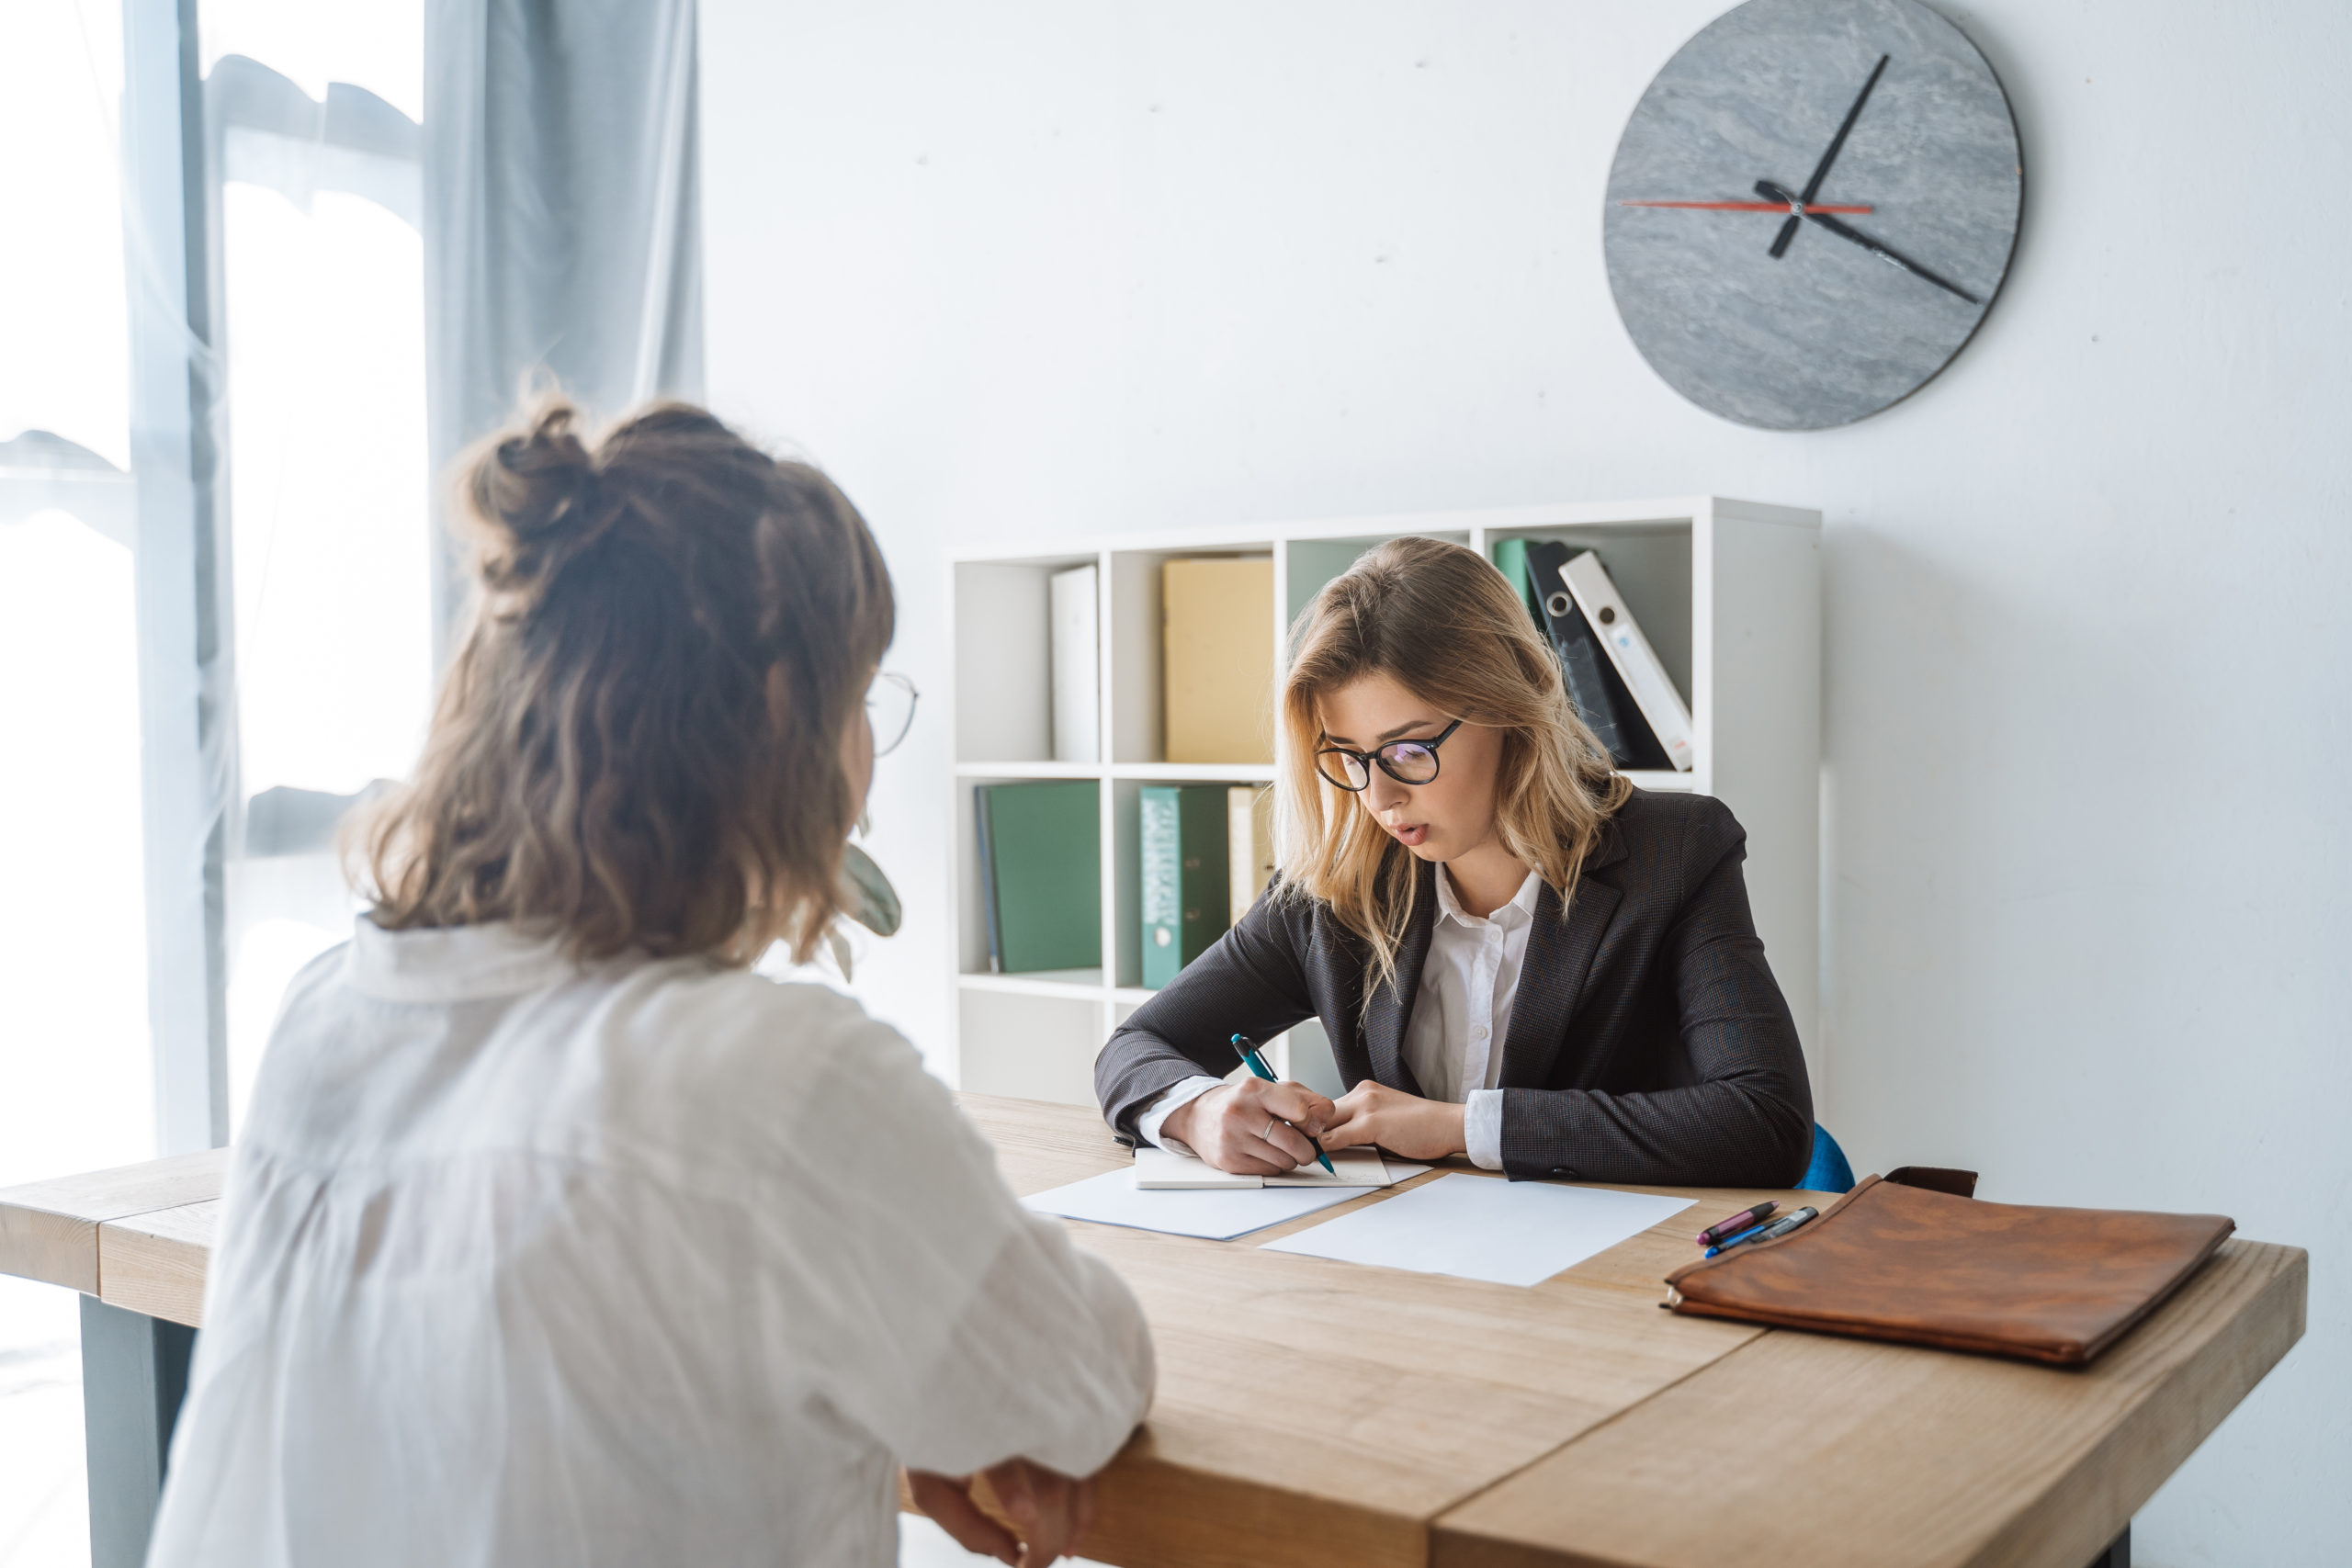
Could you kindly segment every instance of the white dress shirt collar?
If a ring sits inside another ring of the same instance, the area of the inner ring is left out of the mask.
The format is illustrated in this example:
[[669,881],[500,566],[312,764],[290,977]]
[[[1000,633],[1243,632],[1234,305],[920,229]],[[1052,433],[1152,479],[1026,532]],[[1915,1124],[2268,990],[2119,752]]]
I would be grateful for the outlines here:
[[1473,930],[1491,922],[1510,930],[1532,919],[1543,885],[1539,873],[1530,871],[1511,900],[1484,919],[1468,914],[1460,904],[1448,868],[1442,863],[1436,868],[1435,881],[1440,919],[1450,919]]

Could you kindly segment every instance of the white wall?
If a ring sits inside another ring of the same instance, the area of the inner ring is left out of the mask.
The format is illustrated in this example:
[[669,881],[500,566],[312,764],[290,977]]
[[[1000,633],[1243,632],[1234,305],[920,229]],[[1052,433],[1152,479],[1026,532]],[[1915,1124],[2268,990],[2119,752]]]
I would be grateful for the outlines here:
[[[1823,508],[1826,518],[1826,1075],[1820,1111],[1866,1169],[1910,1160],[1981,1168],[1987,1198],[2216,1211],[2313,1254],[2310,1336],[2141,1517],[2135,1545],[2148,1564],[2337,1564],[2352,1560],[2340,1483],[2352,1468],[2352,1142],[2338,1130],[2347,1067],[2347,633],[2352,174],[2352,11],[2333,0],[2223,6],[2181,0],[2010,0],[1951,10],[2007,83],[2028,148],[2027,225],[2011,281],[1975,344],[1920,396],[1853,429],[1792,436],[1735,428],[1679,401],[1639,361],[1610,305],[1599,245],[1600,193],[1618,131],[1645,83],[1720,0],[1516,4],[803,4],[703,0],[710,364],[719,410],[827,463],[876,525],[904,594],[898,663],[934,689],[943,672],[941,551],[954,539],[1706,491]],[[921,1040],[942,1034],[943,724],[933,707],[876,784],[877,854],[910,896],[906,934],[868,953],[860,987]]]

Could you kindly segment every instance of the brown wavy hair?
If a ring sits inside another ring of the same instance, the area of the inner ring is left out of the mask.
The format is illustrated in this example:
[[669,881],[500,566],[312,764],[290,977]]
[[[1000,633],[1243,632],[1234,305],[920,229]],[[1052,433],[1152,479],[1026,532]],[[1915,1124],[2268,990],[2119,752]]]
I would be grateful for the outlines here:
[[415,776],[368,814],[353,840],[379,927],[399,931],[510,920],[560,934],[571,957],[588,963],[634,949],[662,956],[700,953],[745,964],[780,939],[805,963],[841,909],[842,846],[861,807],[841,761],[841,741],[894,629],[894,594],[876,543],[849,500],[815,468],[770,457],[705,411],[675,402],[646,406],[590,440],[571,402],[552,394],[459,460],[454,512],[471,540],[477,592],[471,622],[445,680]]
[[1569,702],[1555,655],[1533,626],[1521,597],[1491,564],[1464,546],[1421,537],[1403,537],[1372,548],[1319,592],[1291,627],[1292,660],[1279,694],[1284,751],[1277,784],[1284,896],[1319,899],[1371,949],[1376,980],[1394,984],[1396,956],[1411,919],[1418,882],[1415,857],[1316,769],[1316,751],[1324,742],[1318,697],[1365,675],[1385,673],[1451,718],[1502,730],[1495,827],[1505,848],[1559,894],[1564,911],[1604,823],[1634,789]]

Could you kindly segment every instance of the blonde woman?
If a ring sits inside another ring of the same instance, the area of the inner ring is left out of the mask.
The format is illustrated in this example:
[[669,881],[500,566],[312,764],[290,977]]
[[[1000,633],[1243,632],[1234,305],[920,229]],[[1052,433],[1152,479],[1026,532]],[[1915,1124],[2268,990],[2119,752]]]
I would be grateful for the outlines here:
[[[1128,1019],[1097,1058],[1097,1095],[1114,1131],[1161,1145],[1186,1147],[1227,1171],[1274,1174],[1312,1158],[1306,1134],[1331,1148],[1373,1144],[1415,1160],[1458,1155],[1515,1177],[1668,1183],[1787,1186],[1804,1172],[1813,1132],[1808,1083],[1792,1021],[1754,931],[1742,875],[1744,831],[1713,798],[1641,791],[1621,775],[1569,705],[1555,658],[1503,577],[1466,547],[1411,537],[1377,547],[1321,592],[1294,630],[1295,659],[1279,694],[1287,761],[1278,784],[1285,852],[1280,878],[1240,923]],[[1336,1102],[1294,1082],[1222,1081],[1235,1065],[1230,1035],[1262,1039],[1312,1017],[1321,1020],[1347,1091]]]
[[[1084,1531],[1090,1475],[1119,1449],[1149,1401],[1152,1353],[1136,1302],[1113,1272],[1015,1202],[985,1144],[902,1037],[828,988],[772,983],[744,966],[778,939],[806,960],[837,915],[845,839],[860,813],[876,750],[867,696],[894,621],[891,585],[865,522],[820,473],[766,457],[698,409],[654,406],[590,444],[560,400],[473,455],[460,497],[478,536],[479,614],[447,675],[418,773],[377,817],[368,843],[373,910],[289,987],[236,1146],[200,1336],[148,1562],[157,1568],[413,1568],[424,1564],[892,1564],[899,1466],[928,1513],[969,1547],[1039,1568]],[[985,1472],[1015,1526],[1010,1532],[974,1506],[972,1474]]]

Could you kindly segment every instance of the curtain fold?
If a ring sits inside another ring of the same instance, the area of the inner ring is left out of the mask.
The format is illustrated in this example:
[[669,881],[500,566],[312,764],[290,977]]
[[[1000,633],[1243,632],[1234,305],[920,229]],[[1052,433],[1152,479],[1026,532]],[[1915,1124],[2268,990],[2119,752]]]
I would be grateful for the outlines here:
[[[603,419],[655,396],[703,396],[695,0],[426,0],[424,142],[428,426],[437,514],[447,500],[439,479],[462,447],[505,421],[527,380],[549,378]],[[436,529],[436,659],[446,654],[462,603],[460,565],[446,528]]]

